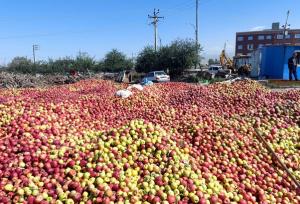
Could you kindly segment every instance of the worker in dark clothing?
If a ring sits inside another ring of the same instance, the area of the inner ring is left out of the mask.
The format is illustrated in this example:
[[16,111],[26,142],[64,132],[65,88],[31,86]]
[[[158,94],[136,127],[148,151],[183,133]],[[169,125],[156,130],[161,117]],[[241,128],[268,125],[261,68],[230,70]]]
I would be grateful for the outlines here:
[[297,53],[295,52],[291,58],[290,57],[288,61],[289,75],[289,80],[292,80],[292,75],[294,75],[295,80],[298,81],[297,74],[297,66],[299,62],[298,61]]

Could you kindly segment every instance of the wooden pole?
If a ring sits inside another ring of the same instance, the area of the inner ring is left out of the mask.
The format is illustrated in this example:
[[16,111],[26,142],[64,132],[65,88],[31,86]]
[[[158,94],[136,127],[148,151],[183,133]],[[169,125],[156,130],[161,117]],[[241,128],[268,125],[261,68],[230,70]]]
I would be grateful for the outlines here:
[[275,158],[278,162],[283,170],[285,170],[288,175],[292,181],[293,181],[296,186],[297,190],[297,193],[299,196],[300,192],[300,184],[294,176],[289,170],[283,162],[276,154],[273,150],[269,145],[265,139],[261,136],[257,129],[255,129],[256,135],[258,138],[258,139],[262,141],[265,147],[266,147],[270,154],[271,153],[274,159]]

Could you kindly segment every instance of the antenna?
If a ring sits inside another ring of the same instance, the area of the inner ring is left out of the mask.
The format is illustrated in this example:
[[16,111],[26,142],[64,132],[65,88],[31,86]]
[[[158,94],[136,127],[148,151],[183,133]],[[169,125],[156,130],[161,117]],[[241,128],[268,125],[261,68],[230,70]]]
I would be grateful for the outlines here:
[[289,14],[290,16],[290,10],[288,10],[285,24],[286,25],[282,26],[284,30],[283,31],[283,39],[286,39],[286,37],[288,34],[288,30],[289,28],[287,27],[290,27],[290,24],[288,24]]

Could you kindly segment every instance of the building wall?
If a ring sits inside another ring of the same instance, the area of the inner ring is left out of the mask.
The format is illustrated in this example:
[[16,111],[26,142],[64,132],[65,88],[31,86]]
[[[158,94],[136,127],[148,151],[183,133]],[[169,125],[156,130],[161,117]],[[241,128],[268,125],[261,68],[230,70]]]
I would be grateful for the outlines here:
[[[293,55],[294,51],[299,50],[300,50],[300,46],[268,46],[261,49],[260,48],[261,53],[260,66],[258,71],[259,73],[259,78],[262,79],[281,79],[288,80],[289,78],[288,59]],[[297,73],[300,74],[300,69],[297,69]]]
[[247,32],[240,32],[236,33],[236,44],[235,55],[250,55],[251,52],[261,46],[274,45],[300,45],[300,29],[294,30],[289,30],[288,33],[287,39],[280,39],[283,38],[283,30],[279,29],[281,30],[267,30],[263,31]]

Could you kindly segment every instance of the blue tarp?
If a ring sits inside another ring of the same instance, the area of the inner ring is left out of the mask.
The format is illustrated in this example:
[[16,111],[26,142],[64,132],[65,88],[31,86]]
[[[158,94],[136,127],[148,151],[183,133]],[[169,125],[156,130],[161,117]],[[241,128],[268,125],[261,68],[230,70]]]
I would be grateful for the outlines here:
[[148,80],[146,77],[144,80],[143,78],[143,82],[142,80],[141,85],[146,86],[153,85],[153,82]]

